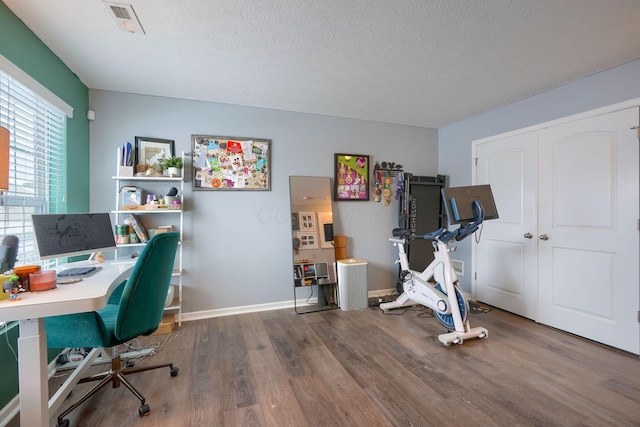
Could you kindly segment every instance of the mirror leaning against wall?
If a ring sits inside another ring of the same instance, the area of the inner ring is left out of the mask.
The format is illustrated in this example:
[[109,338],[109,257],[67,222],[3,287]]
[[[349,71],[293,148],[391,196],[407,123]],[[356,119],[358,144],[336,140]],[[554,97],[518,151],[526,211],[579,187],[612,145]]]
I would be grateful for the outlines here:
[[295,312],[304,313],[337,308],[335,264],[335,254],[333,242],[333,218],[331,180],[327,177],[316,177],[290,176],[290,197],[292,232],[291,238],[292,244],[292,270],[293,276]]

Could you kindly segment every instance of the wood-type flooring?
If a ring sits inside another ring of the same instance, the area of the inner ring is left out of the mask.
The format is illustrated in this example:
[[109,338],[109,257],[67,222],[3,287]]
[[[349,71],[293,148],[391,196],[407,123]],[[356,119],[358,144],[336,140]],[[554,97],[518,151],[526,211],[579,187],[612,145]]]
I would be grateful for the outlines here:
[[[383,314],[379,309],[337,310],[297,315],[293,309],[261,312],[185,322],[157,354],[138,362],[139,366],[171,360],[181,369],[178,376],[171,378],[167,369],[147,372],[127,377],[143,392],[151,409],[150,415],[141,419],[138,414],[139,403],[126,388],[105,388],[68,417],[71,426],[152,426],[175,427],[198,426],[602,426],[640,426],[640,363],[639,358],[542,325],[495,308],[485,313],[469,314],[472,325],[488,328],[489,338],[446,347],[438,342],[437,336],[445,331],[429,311],[416,307]],[[167,335],[146,337],[142,343],[162,342]],[[56,379],[52,379],[50,388],[54,391]],[[72,396],[87,386],[81,384]]]

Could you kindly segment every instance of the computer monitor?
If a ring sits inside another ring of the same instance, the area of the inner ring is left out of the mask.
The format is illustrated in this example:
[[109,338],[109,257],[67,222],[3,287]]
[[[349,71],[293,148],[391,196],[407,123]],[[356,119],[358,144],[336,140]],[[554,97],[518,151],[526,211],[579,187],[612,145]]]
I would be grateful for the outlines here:
[[328,223],[323,225],[324,235],[325,242],[331,242],[334,240],[334,236],[333,223]]
[[319,279],[324,278],[328,278],[329,276],[328,266],[326,262],[322,262],[318,263],[315,263],[315,267],[316,277]]
[[499,217],[491,189],[490,185],[475,185],[477,186],[450,187],[442,189],[443,198],[450,224],[462,224],[474,221],[473,202],[477,200],[481,203],[484,211],[484,220],[496,219]]
[[109,250],[116,248],[114,236],[114,230],[108,213],[86,213],[82,214],[40,214],[32,215],[32,220],[39,253],[42,260],[87,254]]

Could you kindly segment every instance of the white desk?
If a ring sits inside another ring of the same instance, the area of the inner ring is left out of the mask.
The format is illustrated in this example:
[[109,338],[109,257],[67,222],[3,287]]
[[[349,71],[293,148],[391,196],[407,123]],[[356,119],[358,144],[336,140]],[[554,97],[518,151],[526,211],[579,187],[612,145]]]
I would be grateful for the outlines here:
[[[51,316],[93,311],[104,307],[114,289],[128,277],[133,266],[133,262],[105,262],[98,272],[80,282],[58,286],[54,289],[40,292],[26,292],[19,294],[21,301],[0,300],[0,321],[20,321],[18,342],[19,366],[20,419],[20,426],[48,426],[51,410],[56,410],[68,393],[58,393],[49,401],[48,396],[47,347],[44,326],[44,318]],[[70,380],[79,381],[75,374]],[[68,390],[74,385],[70,384]]]

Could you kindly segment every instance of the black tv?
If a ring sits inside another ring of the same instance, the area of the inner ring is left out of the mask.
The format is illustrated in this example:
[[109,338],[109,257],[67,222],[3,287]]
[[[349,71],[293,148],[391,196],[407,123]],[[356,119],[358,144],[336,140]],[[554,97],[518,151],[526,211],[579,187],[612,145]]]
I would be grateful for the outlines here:
[[473,201],[479,201],[483,208],[484,212],[484,220],[499,219],[498,213],[493,196],[490,185],[477,185],[473,186],[455,187],[442,188],[443,198],[450,224],[462,224],[471,222],[475,220],[473,205]]
[[328,223],[323,225],[325,242],[333,242],[334,238],[334,236],[333,223]]
[[84,213],[80,214],[38,214],[32,215],[35,236],[41,260],[96,253],[116,248],[113,227],[108,213]]

